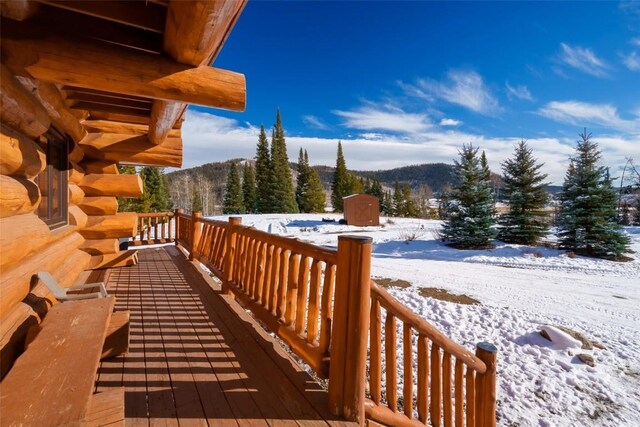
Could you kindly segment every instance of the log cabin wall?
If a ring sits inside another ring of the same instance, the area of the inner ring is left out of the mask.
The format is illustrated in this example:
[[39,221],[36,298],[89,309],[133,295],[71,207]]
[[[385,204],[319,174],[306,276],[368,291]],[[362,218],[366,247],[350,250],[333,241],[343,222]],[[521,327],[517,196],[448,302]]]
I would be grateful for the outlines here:
[[[4,376],[24,347],[25,337],[30,327],[38,324],[55,300],[33,277],[38,271],[47,270],[64,286],[70,286],[86,271],[97,268],[127,266],[137,261],[133,253],[119,251],[118,238],[135,236],[137,219],[134,213],[118,212],[117,197],[140,197],[143,191],[139,175],[119,175],[118,164],[166,166],[180,167],[182,163],[181,126],[188,103],[244,111],[246,86],[243,74],[210,67],[244,7],[246,0],[168,1],[164,0],[73,2],[21,0],[0,3],[1,26],[0,194],[0,377]],[[67,171],[68,223],[52,230],[37,214],[43,198],[35,179],[47,166],[46,147],[54,138],[64,138],[69,145]]]

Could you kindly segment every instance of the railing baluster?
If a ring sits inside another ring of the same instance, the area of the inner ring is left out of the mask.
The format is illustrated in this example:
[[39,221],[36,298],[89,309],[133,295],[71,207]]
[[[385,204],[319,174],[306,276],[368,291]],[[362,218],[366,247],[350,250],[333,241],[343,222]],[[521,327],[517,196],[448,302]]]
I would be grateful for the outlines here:
[[321,262],[314,259],[311,268],[311,272],[309,292],[308,324],[307,329],[307,342],[312,343],[316,340],[318,336],[319,294],[321,282],[321,278],[322,266]]
[[271,285],[271,273],[273,265],[272,259],[275,248],[273,245],[269,244],[267,248],[266,255],[266,259],[264,279],[261,286],[258,290],[256,300],[260,305],[264,305],[266,301],[266,297],[268,290]]
[[444,418],[444,427],[452,427],[452,407],[451,384],[451,355],[445,351],[443,355],[442,373],[443,377],[443,396]]
[[322,300],[320,334],[320,347],[325,355],[327,353],[329,348],[333,315],[333,299],[335,283],[335,277],[336,267],[332,264],[325,264],[324,281],[322,293]]
[[264,285],[266,274],[267,258],[267,254],[268,244],[264,242],[260,243],[258,255],[257,273],[258,273],[256,283],[252,286],[250,295],[253,300],[258,301],[261,290]]
[[376,404],[380,404],[381,398],[381,344],[382,340],[381,331],[381,313],[380,302],[376,299],[372,299],[370,321],[370,392],[373,400]]
[[286,303],[285,320],[285,324],[289,325],[293,324],[295,317],[297,288],[298,288],[299,269],[301,257],[301,255],[296,253],[292,253],[289,258],[289,277],[288,281]]
[[428,382],[429,368],[428,345],[427,337],[422,334],[420,334],[418,338],[418,396],[417,403],[419,420],[424,423],[426,423],[428,412]]
[[404,414],[411,419],[413,418],[413,374],[412,351],[412,334],[411,325],[407,323],[403,323],[403,356],[404,374],[403,397],[403,402]]
[[441,427],[441,368],[440,354],[440,350],[439,346],[432,342],[431,359],[431,406],[430,410],[431,416],[431,423],[433,427]]
[[475,427],[476,422],[475,397],[475,383],[474,370],[468,367],[466,369],[466,416],[467,426],[471,427]]
[[298,286],[296,314],[295,331],[300,334],[303,330],[305,325],[306,307],[307,305],[309,273],[310,268],[309,263],[310,257],[304,256],[301,261],[301,267],[299,271]]
[[279,320],[284,321],[284,316],[286,309],[286,295],[288,283],[288,271],[290,251],[291,250],[287,249],[281,251],[280,267],[279,272],[279,285],[277,295],[276,307],[276,311],[275,315]]
[[464,408],[463,397],[464,386],[463,381],[463,364],[460,359],[456,358],[455,369],[455,381],[454,379],[455,387],[455,423],[456,427],[463,427]]
[[393,412],[397,412],[397,379],[396,356],[396,324],[394,315],[389,311],[387,310],[385,322],[385,354],[386,376],[386,392],[387,404]]
[[275,315],[276,293],[279,285],[280,269],[281,252],[281,248],[276,246],[273,252],[270,285],[268,294],[266,296],[266,300],[264,304],[269,312]]

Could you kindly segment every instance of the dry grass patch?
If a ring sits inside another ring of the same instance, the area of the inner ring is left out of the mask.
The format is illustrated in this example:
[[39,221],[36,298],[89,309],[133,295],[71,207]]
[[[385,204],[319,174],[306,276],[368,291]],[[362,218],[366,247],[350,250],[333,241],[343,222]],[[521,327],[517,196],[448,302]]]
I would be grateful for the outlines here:
[[405,280],[398,279],[384,278],[374,278],[374,281],[379,285],[386,288],[388,287],[405,288],[409,288],[411,285],[411,283]]
[[436,288],[420,288],[418,293],[422,296],[437,299],[443,301],[456,303],[460,304],[471,305],[479,305],[481,302],[477,300],[464,294],[460,295],[453,294],[444,289]]

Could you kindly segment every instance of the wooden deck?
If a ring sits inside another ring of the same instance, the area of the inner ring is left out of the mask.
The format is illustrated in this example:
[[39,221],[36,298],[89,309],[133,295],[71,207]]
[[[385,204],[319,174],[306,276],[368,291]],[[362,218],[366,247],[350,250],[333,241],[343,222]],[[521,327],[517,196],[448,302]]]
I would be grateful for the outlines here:
[[96,384],[98,392],[124,385],[126,422],[128,426],[192,426],[197,426],[350,425],[331,416],[327,410],[327,393],[228,295],[221,294],[217,283],[203,277],[195,266],[174,246],[140,250],[138,266],[113,269],[108,274],[108,291],[116,297],[116,310],[131,310],[131,344],[129,353],[101,363]]

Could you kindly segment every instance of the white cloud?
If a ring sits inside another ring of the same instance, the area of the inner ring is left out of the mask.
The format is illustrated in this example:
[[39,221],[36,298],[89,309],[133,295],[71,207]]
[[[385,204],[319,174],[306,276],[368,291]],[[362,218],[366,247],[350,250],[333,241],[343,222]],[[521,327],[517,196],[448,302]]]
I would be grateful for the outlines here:
[[630,40],[630,44],[640,47],[640,37],[636,37]]
[[533,101],[533,98],[529,90],[526,85],[520,85],[513,88],[508,82],[504,82],[509,99],[516,98],[529,101]]
[[424,79],[418,80],[416,85],[400,84],[407,95],[420,97],[429,101],[438,98],[453,104],[459,105],[475,112],[486,115],[494,115],[501,111],[501,107],[484,82],[482,76],[475,71],[459,70],[450,70],[447,74],[445,81],[437,81],[430,79]]
[[609,104],[593,104],[571,100],[569,101],[553,101],[548,103],[538,111],[539,114],[556,121],[583,126],[589,126],[590,123],[599,125],[619,132],[640,133],[640,119],[632,120],[625,120],[620,117],[616,108]]
[[561,52],[559,56],[560,61],[567,65],[579,70],[587,74],[597,77],[604,77],[607,75],[609,67],[605,61],[597,57],[591,49],[578,46],[572,47],[565,43],[561,43]]
[[332,112],[343,119],[343,125],[349,128],[368,131],[372,130],[387,131],[408,134],[413,134],[425,131],[432,126],[431,122],[426,114],[412,113],[408,113],[399,108],[390,106],[381,106],[373,104],[369,106],[365,106],[349,111],[335,110]]
[[636,71],[640,71],[640,57],[637,53],[636,51],[632,51],[631,53],[625,56],[623,56],[623,60],[622,60],[624,64],[629,70]]
[[323,122],[320,119],[313,115],[306,115],[302,117],[303,122],[309,126],[318,129],[322,130],[326,130],[330,128]]
[[462,124],[462,121],[454,119],[448,118],[442,118],[439,124],[441,126],[458,126]]
[[[512,155],[514,145],[520,140],[520,136],[495,138],[482,135],[451,130],[447,131],[429,130],[411,137],[371,132],[341,140],[348,167],[355,170],[367,170],[386,169],[414,164],[440,162],[451,164],[462,144],[470,142],[486,151],[492,170],[499,173],[501,162]],[[254,158],[259,129],[255,126],[189,109],[182,129],[184,146],[184,167],[191,167],[210,162],[227,160],[233,158]],[[545,164],[543,172],[548,173],[550,182],[561,184],[566,170],[569,155],[573,154],[577,132],[573,138],[529,138],[528,142],[536,157]],[[311,164],[316,165],[334,165],[338,139],[303,136],[287,136],[288,155],[293,160],[301,147],[308,150]],[[616,166],[624,164],[626,155],[640,159],[640,137],[595,135],[594,141],[598,142],[606,165],[612,166],[612,171],[617,171]]]

